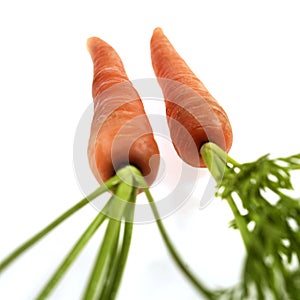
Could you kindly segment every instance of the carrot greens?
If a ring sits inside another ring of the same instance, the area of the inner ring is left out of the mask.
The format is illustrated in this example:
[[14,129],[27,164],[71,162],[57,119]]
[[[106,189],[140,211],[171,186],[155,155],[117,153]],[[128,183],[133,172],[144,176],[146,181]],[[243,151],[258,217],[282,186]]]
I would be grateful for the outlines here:
[[277,158],[273,159],[268,155],[264,155],[254,162],[239,164],[213,143],[205,143],[201,149],[201,154],[217,183],[217,189],[216,196],[227,201],[234,215],[234,219],[231,223],[231,227],[239,230],[245,246],[247,255],[243,266],[241,282],[238,286],[228,290],[224,290],[221,294],[226,295],[231,299],[254,299],[268,299],[272,298],[277,300],[286,299],[296,299],[300,292],[300,198],[294,198],[287,192],[293,190],[291,179],[291,171],[300,169],[300,154],[293,155],[285,158]]
[[48,233],[90,201],[107,191],[111,191],[111,197],[92,222],[77,241],[35,299],[44,299],[49,296],[86,245],[102,224],[107,220],[107,227],[84,292],[82,296],[83,300],[104,299],[115,299],[118,291],[129,252],[133,228],[135,203],[138,190],[145,193],[150,205],[164,243],[174,262],[200,294],[209,300],[238,299],[273,299],[277,300],[288,299],[296,299],[300,292],[300,198],[294,198],[287,192],[292,190],[291,171],[300,169],[300,153],[286,158],[271,159],[269,155],[265,155],[253,162],[241,164],[237,162],[215,144],[206,142],[201,149],[201,155],[217,184],[216,196],[227,201],[234,216],[234,220],[230,222],[231,227],[239,230],[245,246],[246,254],[240,282],[234,287],[215,290],[209,288],[197,278],[196,274],[189,268],[177,251],[167,233],[147,184],[140,171],[132,166],[127,166],[119,170],[116,175],[27,241],[0,263],[0,273],[22,254]]
[[93,192],[63,214],[19,247],[0,263],[0,274],[16,259],[27,250],[65,220],[88,203],[105,192],[111,191],[112,195],[108,201],[85,231],[82,234],[48,281],[35,299],[44,299],[49,296],[82,251],[92,237],[103,223],[108,219],[108,224],[89,280],[83,298],[84,300],[97,299],[114,299],[117,293],[125,266],[130,247],[133,226],[135,202],[137,195],[137,183],[135,178],[136,174],[141,174],[131,166],[126,166],[118,171],[117,174],[107,181]]
[[[110,208],[112,211],[108,213],[114,217],[109,218],[109,223],[97,257],[83,298],[84,300],[97,299],[101,290],[102,295],[99,299],[110,299],[108,298],[104,298],[113,293],[112,288],[118,272],[123,272],[123,270],[125,265],[124,260],[126,256],[123,256],[123,262],[120,258],[120,254],[121,254],[119,245],[121,222],[124,211],[128,202],[132,202],[133,178],[128,177],[127,180],[132,181],[128,184],[123,181],[117,188],[115,195],[112,198],[112,204]],[[126,244],[128,248],[123,255],[129,250],[129,243]],[[133,192],[134,199],[137,193]],[[121,202],[124,205],[120,205]],[[122,264],[119,263],[122,261]],[[123,240],[124,234],[122,238]]]

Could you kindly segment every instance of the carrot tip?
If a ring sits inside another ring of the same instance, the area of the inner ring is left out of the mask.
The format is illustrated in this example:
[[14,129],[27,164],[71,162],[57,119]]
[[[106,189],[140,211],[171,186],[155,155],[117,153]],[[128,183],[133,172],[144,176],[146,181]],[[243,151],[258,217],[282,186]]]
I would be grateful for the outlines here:
[[153,32],[153,36],[154,34],[158,34],[163,35],[164,34],[162,28],[160,27],[156,27]]
[[87,39],[87,48],[90,54],[93,51],[97,43],[98,43],[102,40],[100,38],[96,37],[91,37]]

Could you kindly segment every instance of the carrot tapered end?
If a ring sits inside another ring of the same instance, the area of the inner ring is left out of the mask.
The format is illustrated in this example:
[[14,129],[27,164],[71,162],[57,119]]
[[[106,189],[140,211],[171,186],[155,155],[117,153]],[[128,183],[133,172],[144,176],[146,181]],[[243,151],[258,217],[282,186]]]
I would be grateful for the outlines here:
[[158,40],[163,37],[165,36],[163,31],[162,28],[158,27],[156,27],[153,31],[152,40],[153,42],[153,39]]
[[153,34],[163,34],[163,31],[161,27],[156,27],[153,32]]
[[91,53],[92,53],[95,47],[100,40],[98,37],[90,37],[87,41],[87,48],[90,54]]

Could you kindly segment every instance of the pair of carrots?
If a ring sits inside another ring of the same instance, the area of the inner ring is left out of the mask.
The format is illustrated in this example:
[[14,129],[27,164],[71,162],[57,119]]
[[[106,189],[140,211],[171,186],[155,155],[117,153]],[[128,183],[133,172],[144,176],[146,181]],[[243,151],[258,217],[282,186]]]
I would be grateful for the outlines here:
[[[89,39],[88,46],[94,65],[93,95],[94,101],[94,115],[88,149],[89,164],[97,180],[105,183],[19,247],[0,263],[0,272],[31,246],[85,205],[106,191],[113,191],[109,201],[82,235],[40,293],[37,299],[45,299],[51,292],[94,233],[107,218],[108,224],[83,299],[87,300],[102,299],[115,299],[129,251],[134,217],[135,200],[138,190],[143,191],[148,199],[162,237],[174,261],[198,291],[208,299],[268,299],[271,294],[275,300],[288,299],[299,299],[300,266],[300,221],[300,198],[293,199],[283,191],[293,189],[289,173],[294,170],[300,170],[300,153],[284,158],[271,159],[266,155],[253,162],[241,164],[227,155],[232,143],[232,132],[230,123],[225,112],[176,51],[161,29],[156,28],[151,40],[151,55],[153,67],[165,98],[166,114],[173,144],[179,156],[187,163],[195,167],[208,167],[217,184],[217,196],[227,201],[234,215],[233,227],[239,229],[247,252],[241,282],[233,288],[212,291],[205,287],[187,267],[172,244],[163,225],[148,186],[154,181],[159,167],[159,151],[148,119],[145,113],[141,99],[126,75],[121,59],[112,47],[97,37]],[[267,199],[263,192],[268,190],[279,197],[275,204]]]
[[[18,257],[60,224],[88,203],[100,195],[108,191],[113,192],[108,202],[80,237],[36,298],[45,299],[53,290],[90,239],[106,219],[108,224],[83,297],[84,300],[105,299],[115,299],[129,251],[132,233],[136,196],[138,191],[143,191],[149,202],[165,244],[177,265],[201,293],[212,299],[213,294],[198,281],[182,260],[172,244],[162,223],[148,187],[155,179],[158,171],[160,159],[159,150],[154,138],[151,126],[140,98],[126,74],[122,61],[114,49],[101,39],[95,37],[88,39],[88,48],[94,64],[94,75],[92,93],[94,100],[94,112],[88,148],[89,164],[96,178],[102,185],[17,248],[0,263],[0,273]],[[200,151],[209,141],[216,143],[227,152],[232,144],[232,133],[229,121],[224,111],[177,53],[160,28],[156,28],[151,41],[151,51],[153,67],[165,97],[167,117],[173,143],[180,157],[189,164],[197,167],[204,166]]]
[[[149,185],[154,181],[159,167],[159,151],[148,119],[145,113],[141,99],[128,78],[121,60],[115,50],[104,41],[95,37],[91,37],[87,44],[94,66],[94,75],[92,93],[94,101],[94,112],[88,149],[89,163],[94,175],[100,183],[104,182],[113,176],[119,168],[125,165],[133,165],[139,169]],[[201,146],[209,141],[215,143],[224,150],[228,152],[232,144],[232,131],[230,123],[225,112],[176,51],[168,39],[160,28],[156,28],[151,39],[151,51],[152,65],[165,98],[167,119],[173,144],[179,156],[187,163],[195,167],[204,167],[205,165],[200,153]]]

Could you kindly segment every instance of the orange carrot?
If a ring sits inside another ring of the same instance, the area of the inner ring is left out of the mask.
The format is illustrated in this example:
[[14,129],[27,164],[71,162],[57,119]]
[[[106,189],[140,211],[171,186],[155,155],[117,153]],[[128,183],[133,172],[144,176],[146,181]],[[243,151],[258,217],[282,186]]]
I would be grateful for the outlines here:
[[151,55],[153,68],[164,95],[169,128],[173,144],[179,156],[187,163],[196,167],[205,166],[200,154],[200,149],[203,144],[209,141],[217,144],[224,150],[228,152],[232,144],[232,129],[226,113],[209,92],[204,85],[191,70],[184,60],[183,60],[160,28],[155,28],[151,41]]
[[152,129],[144,110],[142,102],[137,92],[128,78],[121,60],[117,53],[112,47],[102,40],[96,37],[93,37],[88,40],[87,46],[92,58],[94,69],[94,75],[92,91],[94,102],[94,115],[91,127],[91,133],[88,148],[88,154],[90,166],[96,179],[101,183],[105,181],[115,174],[117,170],[125,165],[133,165],[140,170],[149,185],[153,182],[157,174],[159,163],[159,151],[153,135]]

